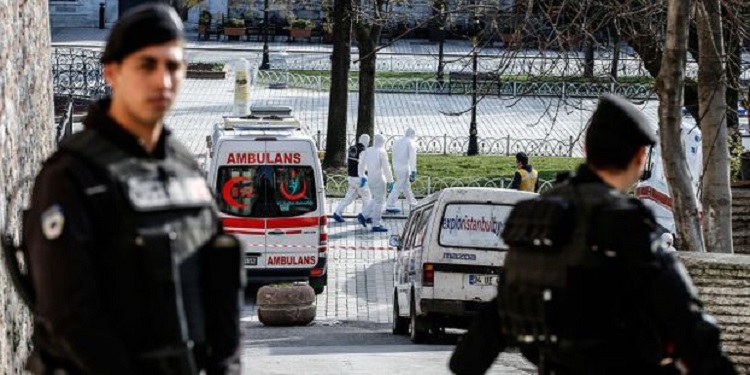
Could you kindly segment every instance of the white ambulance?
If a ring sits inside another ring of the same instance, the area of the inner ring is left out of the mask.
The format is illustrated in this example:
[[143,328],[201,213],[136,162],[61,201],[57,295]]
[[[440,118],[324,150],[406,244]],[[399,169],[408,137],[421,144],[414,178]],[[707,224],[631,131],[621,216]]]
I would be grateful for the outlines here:
[[481,306],[496,296],[498,284],[501,277],[507,246],[500,237],[505,223],[516,202],[537,197],[536,193],[494,188],[448,188],[424,198],[411,212],[401,235],[393,235],[390,239],[390,245],[398,248],[394,273],[393,334],[410,334],[412,342],[419,343],[446,327],[466,328]]
[[242,241],[245,252],[244,262],[249,283],[265,283],[295,281],[308,281],[317,294],[322,293],[327,283],[327,223],[323,174],[315,143],[312,138],[303,133],[301,123],[293,117],[289,107],[254,107],[247,117],[225,117],[223,122],[215,125],[212,136],[207,139],[207,178],[217,197],[221,218],[227,232],[237,235]]

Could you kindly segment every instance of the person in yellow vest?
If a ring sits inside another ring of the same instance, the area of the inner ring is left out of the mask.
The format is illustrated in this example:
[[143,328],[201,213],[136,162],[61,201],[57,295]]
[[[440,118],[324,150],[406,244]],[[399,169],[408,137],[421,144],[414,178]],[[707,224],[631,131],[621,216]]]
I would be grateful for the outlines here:
[[528,162],[528,158],[526,154],[522,152],[516,153],[516,164],[517,170],[511,183],[510,188],[511,189],[534,192],[538,191],[539,183],[538,173]]

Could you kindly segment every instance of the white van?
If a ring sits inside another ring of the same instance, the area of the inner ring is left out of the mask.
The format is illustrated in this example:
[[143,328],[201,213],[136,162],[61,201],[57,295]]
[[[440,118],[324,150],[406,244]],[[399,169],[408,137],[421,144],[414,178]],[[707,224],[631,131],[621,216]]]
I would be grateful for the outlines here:
[[327,243],[328,239],[324,184],[322,169],[314,140],[302,132],[300,122],[293,118],[288,107],[275,108],[252,108],[250,117],[226,117],[222,123],[216,124],[212,136],[208,138],[207,177],[217,197],[219,210],[226,231],[239,237],[245,249],[245,266],[249,283],[260,283],[294,281],[308,281],[317,294],[322,293],[327,282]]
[[482,305],[496,296],[507,247],[501,237],[505,222],[516,202],[537,197],[536,193],[494,188],[448,188],[422,199],[411,212],[401,235],[392,235],[389,243],[397,249],[394,275],[393,334],[410,334],[412,341],[416,343],[422,342],[432,333],[436,333],[446,327],[465,328]]

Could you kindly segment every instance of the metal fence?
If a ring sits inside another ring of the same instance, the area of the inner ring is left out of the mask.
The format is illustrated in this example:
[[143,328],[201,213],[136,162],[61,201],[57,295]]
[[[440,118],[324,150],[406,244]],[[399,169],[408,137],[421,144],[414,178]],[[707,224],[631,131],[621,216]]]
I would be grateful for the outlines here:
[[[572,136],[565,140],[561,139],[515,139],[508,136],[501,138],[478,138],[478,142],[480,154],[503,156],[510,156],[522,151],[531,156],[547,156],[570,157],[583,154],[581,142]],[[446,134],[442,136],[418,136],[414,139],[417,146],[417,152],[421,154],[462,154],[466,152],[469,140],[469,136],[450,136]],[[327,143],[327,136],[319,129],[313,136],[319,151],[325,151]],[[382,134],[386,139],[385,147],[388,152],[392,151],[393,143],[403,136]],[[354,145],[357,137],[353,134],[347,134],[347,145]]]
[[[416,180],[411,184],[412,190],[416,197],[421,198],[446,188],[455,187],[477,187],[500,188],[507,188],[512,181],[512,178],[505,177],[489,178],[461,178],[421,176],[417,176]],[[348,189],[348,180],[346,175],[328,175],[326,181],[326,196],[331,197],[343,197]],[[540,179],[540,185],[539,192],[543,192],[549,190],[552,186],[553,181]]]
[[102,65],[100,61],[102,52],[85,49],[75,48],[53,48],[52,58],[52,68],[53,90],[54,94],[59,95],[69,95],[81,97],[95,97],[110,93],[103,76]]
[[[507,75],[523,75],[546,76],[554,75],[571,77],[583,75],[585,68],[585,61],[582,56],[578,56],[574,54],[564,55],[545,53],[517,53],[506,56],[500,54],[492,55],[486,54],[478,57],[478,70],[497,72]],[[438,58],[436,54],[412,55],[378,53],[376,64],[376,71],[403,72],[436,72],[438,67]],[[330,70],[330,56],[317,53],[299,53],[286,56],[286,66],[292,70]],[[645,68],[639,57],[622,56],[618,62],[617,72],[619,77],[649,77],[649,73]],[[444,72],[467,71],[471,70],[471,55],[467,53],[463,55],[446,55],[444,59]],[[611,57],[602,56],[595,59],[593,72],[595,76],[609,76],[611,69]],[[697,64],[688,62],[687,71],[689,77],[697,73]],[[359,70],[359,65],[354,58],[349,69],[353,71]]]
[[65,99],[66,101],[63,112],[56,120],[56,138],[57,143],[61,142],[64,138],[71,135],[73,126],[74,118],[74,99],[72,95],[68,95]]
[[[482,95],[493,95],[511,97],[530,96],[577,97],[595,98],[605,93],[614,93],[635,99],[646,99],[654,97],[655,93],[653,86],[649,84],[629,83],[552,82],[506,81],[479,81],[477,87],[477,94]],[[375,80],[375,91],[386,93],[443,94],[471,94],[471,85],[464,82],[452,82],[448,80],[442,82],[432,79],[407,79],[390,78]],[[280,70],[266,70],[257,72],[258,82],[264,84],[285,83],[287,87],[299,88],[323,91],[329,91],[331,82],[329,76],[315,76],[295,74]],[[359,91],[359,80],[355,77],[349,77],[349,91]]]

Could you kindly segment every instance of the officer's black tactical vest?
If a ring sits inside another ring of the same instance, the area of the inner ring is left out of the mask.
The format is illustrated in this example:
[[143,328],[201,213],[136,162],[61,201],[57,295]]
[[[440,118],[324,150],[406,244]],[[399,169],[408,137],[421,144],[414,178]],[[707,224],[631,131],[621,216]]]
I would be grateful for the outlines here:
[[[169,136],[166,142],[166,156],[163,160],[141,159],[126,154],[95,130],[88,129],[71,137],[60,146],[60,152],[67,153],[85,161],[111,179],[107,186],[88,187],[90,201],[112,206],[96,208],[104,211],[111,221],[107,226],[114,228],[110,239],[97,239],[105,242],[94,256],[94,265],[103,290],[104,308],[113,320],[113,327],[131,349],[144,371],[149,371],[149,360],[167,358],[167,362],[179,362],[186,359],[183,354],[190,351],[191,342],[201,343],[205,341],[204,254],[199,250],[207,244],[217,231],[218,225],[212,196],[191,154]],[[170,363],[165,366],[180,368],[183,364]],[[153,364],[164,369],[165,363]],[[102,195],[98,198],[96,192],[99,187]]]
[[566,369],[561,373],[593,373],[610,367],[615,374],[630,365],[611,361],[607,356],[615,354],[617,358],[632,358],[635,364],[657,364],[663,353],[663,346],[658,337],[657,330],[647,318],[648,314],[637,303],[639,290],[643,290],[638,279],[650,273],[649,265],[639,261],[638,251],[650,251],[654,239],[651,217],[641,203],[599,183],[574,184],[566,183],[539,198],[518,203],[508,219],[502,236],[510,248],[504,263],[505,270],[498,294],[499,312],[504,336],[527,352],[535,353],[541,371],[545,367]]
[[365,146],[360,143],[358,143],[348,148],[347,167],[349,177],[358,177],[358,172],[359,158],[361,154],[365,149]]

